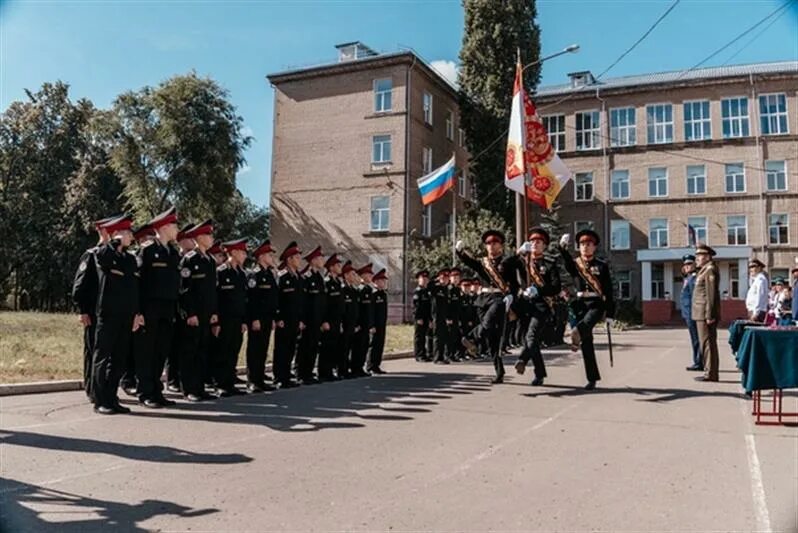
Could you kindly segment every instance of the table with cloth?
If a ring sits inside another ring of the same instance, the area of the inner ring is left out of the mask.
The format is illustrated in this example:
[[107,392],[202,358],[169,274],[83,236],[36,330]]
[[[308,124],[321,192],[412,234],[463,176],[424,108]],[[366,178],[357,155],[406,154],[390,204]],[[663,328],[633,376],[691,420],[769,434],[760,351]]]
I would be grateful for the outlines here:
[[729,337],[728,341],[733,354],[734,354],[738,351],[744,330],[748,327],[764,326],[763,322],[757,322],[745,319],[740,319],[732,322],[729,327]]

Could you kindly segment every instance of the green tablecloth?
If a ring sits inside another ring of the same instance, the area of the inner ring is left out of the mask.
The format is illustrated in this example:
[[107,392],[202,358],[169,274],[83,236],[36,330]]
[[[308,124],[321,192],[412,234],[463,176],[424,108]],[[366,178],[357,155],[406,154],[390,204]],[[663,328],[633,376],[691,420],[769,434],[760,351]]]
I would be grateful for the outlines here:
[[798,329],[772,329],[761,327],[749,327],[744,330],[737,354],[737,366],[742,372],[742,384],[747,393],[754,390],[798,388]]
[[737,353],[745,328],[752,326],[762,326],[763,324],[759,322],[755,322],[747,320],[734,320],[729,327],[729,337],[728,341],[731,347],[732,353]]

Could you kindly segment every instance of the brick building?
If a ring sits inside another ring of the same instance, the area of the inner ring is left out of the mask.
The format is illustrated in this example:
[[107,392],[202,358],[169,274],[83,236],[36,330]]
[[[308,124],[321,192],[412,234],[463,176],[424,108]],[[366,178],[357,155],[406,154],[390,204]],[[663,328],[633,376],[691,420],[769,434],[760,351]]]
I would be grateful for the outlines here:
[[768,265],[771,277],[786,276],[798,252],[798,61],[710,68],[632,76],[596,81],[589,72],[572,73],[568,84],[539,88],[534,98],[552,142],[576,177],[560,195],[560,219],[571,233],[590,225],[601,235],[605,253],[611,259],[620,297],[641,306],[645,324],[659,324],[678,320],[676,305],[681,287],[681,256],[692,251],[694,239],[709,243],[716,251],[721,274],[722,309],[725,320],[743,314],[748,281],[747,260],[756,256]]
[[378,54],[360,42],[338,44],[338,62],[270,74],[267,78],[274,88],[274,126],[272,170],[271,225],[272,241],[280,247],[295,239],[306,250],[320,243],[326,254],[335,251],[359,265],[371,260],[377,268],[387,268],[390,279],[390,317],[395,321],[403,318],[413,284],[405,258],[411,239],[432,238],[448,231],[454,199],[461,210],[472,191],[465,172],[460,176],[455,191],[425,210],[422,206],[415,180],[449,160],[455,153],[457,167],[463,169],[468,157],[459,123],[456,89],[412,51]]

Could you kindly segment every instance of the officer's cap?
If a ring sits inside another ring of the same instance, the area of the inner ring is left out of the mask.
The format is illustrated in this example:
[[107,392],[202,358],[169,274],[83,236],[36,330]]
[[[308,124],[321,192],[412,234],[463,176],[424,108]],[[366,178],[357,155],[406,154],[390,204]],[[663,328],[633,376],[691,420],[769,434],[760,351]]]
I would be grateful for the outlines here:
[[222,248],[227,254],[235,250],[247,251],[247,244],[248,242],[246,238],[241,238],[243,239],[239,239],[228,241],[222,243]]
[[210,235],[214,233],[213,223],[212,219],[207,219],[191,228],[184,236],[187,238],[195,238],[201,235]]
[[758,259],[754,258],[750,260],[748,264],[748,268],[755,268],[753,267],[760,268],[765,268],[765,264],[761,261]]
[[350,260],[347,260],[344,264],[342,268],[342,273],[345,274],[355,271],[355,269]]
[[309,262],[317,257],[321,257],[323,255],[322,252],[321,246],[318,246],[314,249],[304,257],[305,262]]
[[102,224],[101,228],[105,230],[109,233],[113,233],[118,231],[131,230],[132,224],[132,218],[128,215],[124,215],[108,221]]
[[387,276],[386,269],[382,268],[384,269],[381,269],[373,276],[372,281],[385,280],[387,280]]
[[295,241],[291,241],[287,246],[281,254],[279,260],[284,261],[290,257],[301,253],[300,249]]
[[207,251],[207,253],[211,255],[215,255],[224,253],[224,250],[222,248],[222,243],[220,240],[216,240],[213,244]]
[[584,229],[575,234],[575,240],[577,244],[581,243],[584,240],[592,240],[596,246],[600,243],[600,239],[597,233],[590,229]]
[[358,275],[371,274],[373,274],[372,263],[369,263],[357,270]]
[[546,245],[550,244],[550,236],[548,232],[544,228],[540,227],[535,227],[530,230],[528,237],[528,240],[532,240],[535,238],[542,238]]
[[703,254],[706,255],[710,255],[710,257],[714,257],[717,252],[708,245],[704,244],[698,244],[696,248],[695,255]]
[[153,218],[147,225],[151,227],[156,230],[160,228],[169,224],[177,224],[177,215],[175,206],[170,208]]
[[498,242],[504,245],[505,237],[503,233],[497,230],[488,230],[482,234],[481,239],[483,244],[489,244],[493,242]]
[[693,264],[695,261],[695,256],[691,254],[684,254],[682,258],[683,264]]
[[418,271],[415,274],[415,278],[422,277],[422,276],[427,277],[429,277],[429,271],[425,269]]
[[336,265],[341,263],[341,261],[337,255],[337,254],[333,253],[333,254],[329,256],[329,258],[325,261],[324,268],[329,270],[332,266]]
[[273,248],[272,248],[270,240],[267,239],[260,244],[253,252],[253,256],[256,258],[265,253],[270,253],[274,252]]

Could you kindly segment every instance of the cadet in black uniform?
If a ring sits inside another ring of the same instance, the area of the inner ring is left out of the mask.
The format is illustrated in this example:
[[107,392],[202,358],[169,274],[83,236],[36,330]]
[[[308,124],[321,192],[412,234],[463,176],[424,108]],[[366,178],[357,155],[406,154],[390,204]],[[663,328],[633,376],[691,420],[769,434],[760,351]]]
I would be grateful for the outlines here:
[[273,368],[276,385],[280,389],[298,386],[291,378],[291,363],[296,351],[297,337],[304,328],[302,321],[302,311],[303,281],[298,272],[301,261],[301,252],[296,242],[291,242],[281,254],[280,259],[285,265],[285,270],[280,274],[279,287],[278,313],[276,318],[275,345]]
[[373,298],[373,287],[371,283],[373,274],[371,262],[357,270],[357,274],[363,282],[359,288],[358,302],[359,301],[358,321],[359,329],[355,332],[350,371],[351,377],[364,377],[369,375],[364,369],[370,343],[370,337],[374,333]]
[[247,239],[239,239],[222,243],[222,247],[228,256],[227,261],[217,268],[218,308],[218,325],[214,334],[219,338],[219,350],[217,354],[215,379],[218,388],[217,392],[220,398],[242,393],[236,387],[236,367],[243,340],[243,335],[247,330],[247,275],[243,268],[247,255]]
[[460,292],[459,327],[460,332],[458,346],[459,353],[458,356],[462,359],[471,359],[471,355],[464,351],[461,340],[464,333],[472,330],[477,325],[472,316],[473,306],[472,304],[473,298],[470,292],[471,279],[462,279],[459,284]]
[[147,225],[156,232],[156,238],[148,245],[141,248],[139,253],[140,275],[140,304],[146,325],[137,333],[140,337],[135,345],[136,357],[137,394],[140,403],[149,408],[156,408],[175,404],[165,399],[162,392],[161,378],[174,334],[174,326],[181,281],[179,267],[180,258],[179,253],[172,243],[178,234],[177,217],[174,207],[155,217]]
[[254,250],[253,255],[257,263],[255,267],[249,272],[247,305],[248,313],[248,332],[246,356],[247,362],[248,390],[253,393],[271,390],[272,386],[265,382],[265,367],[269,345],[269,341],[277,311],[279,294],[278,275],[275,266],[275,257],[270,241],[266,240],[259,247]]
[[[167,388],[170,392],[179,393],[182,391],[179,370],[180,355],[183,343],[182,336],[185,325],[185,321],[181,319],[180,313],[179,300],[178,301],[178,307],[173,328],[173,336],[170,345],[170,351],[167,357],[166,367],[167,379]],[[193,239],[186,237],[188,231],[196,225],[192,223],[188,223],[178,231],[176,239],[180,262],[185,254],[193,250],[195,246]],[[183,286],[182,278],[181,280],[181,291]]]
[[386,290],[387,286],[387,277],[385,269],[382,269],[373,276],[372,281],[375,286],[373,297],[373,325],[374,331],[371,342],[371,347],[369,353],[367,370],[374,374],[383,374],[387,373],[381,367],[386,337],[388,312],[388,299]]
[[541,351],[541,341],[545,328],[555,328],[554,302],[561,289],[559,270],[556,260],[543,255],[550,242],[550,235],[545,229],[539,227],[530,229],[529,242],[523,244],[519,251],[525,254],[523,260],[526,271],[526,289],[524,290],[522,302],[525,306],[529,321],[524,341],[524,348],[515,367],[519,374],[523,374],[530,359],[533,361],[535,377],[531,385],[542,385],[547,374]]
[[448,297],[447,310],[447,350],[449,355],[449,359],[456,362],[460,360],[460,356],[462,349],[462,332],[460,326],[461,304],[462,292],[460,286],[462,273],[460,269],[456,267],[452,267],[449,271],[449,284],[447,288]]
[[343,288],[344,308],[342,327],[341,355],[339,362],[337,374],[340,379],[352,377],[350,373],[355,355],[355,345],[356,335],[360,329],[359,321],[360,301],[359,281],[356,270],[350,261],[346,261],[342,269],[345,283]]
[[325,284],[321,269],[324,263],[321,247],[318,246],[303,258],[307,263],[308,269],[303,278],[303,322],[305,326],[299,343],[297,355],[297,372],[300,383],[306,385],[318,383],[314,373],[319,350],[319,343],[323,327],[329,329],[329,324],[324,321],[325,293]]
[[325,302],[318,364],[319,381],[334,381],[338,379],[334,373],[336,369],[340,368],[342,356],[342,325],[345,308],[344,295],[344,283],[341,277],[342,269],[341,262],[336,254],[332,254],[324,264],[327,274],[324,281],[326,298]]
[[118,217],[118,216],[100,219],[94,223],[99,239],[98,245],[88,249],[82,255],[74,278],[72,292],[73,303],[77,307],[84,330],[83,373],[83,388],[88,398],[94,402],[91,390],[92,361],[96,331],[96,309],[98,293],[98,275],[95,255],[99,248],[108,242],[109,237],[102,225]]
[[429,280],[429,274],[427,270],[423,270],[416,273],[417,286],[414,291],[413,300],[414,313],[413,314],[415,323],[414,328],[414,353],[416,361],[423,362],[428,362],[431,360],[430,355],[427,350],[427,337],[429,330],[432,313],[430,293],[427,287]]
[[[136,354],[140,351],[140,347],[145,341],[145,329],[143,326],[131,335],[131,347],[124,365],[124,370],[120,382],[120,386],[128,396],[138,396],[137,385],[138,377],[138,373],[136,369]],[[132,230],[134,243],[128,250],[136,259],[139,267],[141,267],[141,255],[142,251],[153,243],[156,235],[154,229],[145,224],[136,229]],[[143,300],[140,299],[140,305],[143,305]]]
[[595,253],[600,238],[594,231],[587,229],[577,233],[575,238],[579,246],[579,256],[575,261],[569,252],[570,235],[564,234],[560,241],[560,250],[564,265],[572,279],[577,291],[576,300],[573,306],[577,323],[571,332],[572,350],[577,350],[581,346],[588,383],[584,388],[591,391],[601,378],[596,360],[593,339],[593,328],[605,315],[610,322],[614,315],[615,309],[612,282],[608,264],[596,258]]
[[448,351],[448,326],[447,322],[449,313],[448,308],[449,295],[448,291],[449,275],[448,269],[440,269],[436,276],[436,280],[430,281],[430,293],[432,304],[432,310],[433,350],[434,356],[433,360],[435,364],[449,364]]
[[513,306],[520,287],[518,276],[521,269],[520,260],[517,256],[504,256],[504,234],[495,230],[489,230],[482,234],[482,241],[485,246],[487,255],[480,260],[474,258],[464,250],[462,241],[458,241],[455,246],[458,258],[467,266],[476,272],[486,283],[480,296],[482,311],[481,323],[463,338],[463,343],[472,353],[476,348],[476,340],[483,337],[487,338],[490,353],[493,358],[496,376],[492,383],[502,383],[505,372],[503,363],[501,342],[506,318],[514,318]]
[[102,225],[111,237],[109,242],[99,248],[95,254],[98,277],[97,323],[92,372],[95,412],[102,414],[129,413],[130,409],[119,405],[117,390],[127,356],[131,347],[131,334],[145,324],[139,312],[139,295],[138,270],[136,258],[125,250],[132,243],[131,217],[123,216]]
[[196,248],[183,256],[180,265],[182,285],[180,301],[180,317],[183,327],[180,368],[181,387],[187,400],[194,402],[209,398],[204,389],[204,374],[209,365],[208,358],[209,340],[212,326],[218,326],[218,304],[215,260],[206,253],[213,243],[213,225],[211,219],[192,227],[186,237],[191,238],[196,242]]

